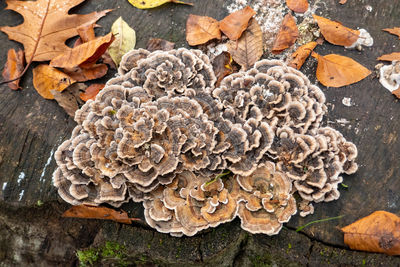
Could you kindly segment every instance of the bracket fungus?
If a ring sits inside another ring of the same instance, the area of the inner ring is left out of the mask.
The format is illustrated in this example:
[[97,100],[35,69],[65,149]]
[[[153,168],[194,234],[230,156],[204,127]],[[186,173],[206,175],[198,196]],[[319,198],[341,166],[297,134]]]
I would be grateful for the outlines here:
[[[127,201],[143,202],[147,224],[159,231],[176,236],[191,236],[204,229],[240,218],[244,229],[252,233],[277,234],[285,222],[300,209],[300,216],[313,213],[313,202],[331,201],[339,198],[338,184],[343,180],[342,173],[349,174],[356,172],[357,148],[337,131],[329,127],[320,127],[326,110],[324,93],[316,86],[311,84],[305,75],[277,60],[260,60],[250,70],[225,77],[220,86],[215,88],[216,79],[208,57],[198,50],[182,49],[150,52],[142,49],[131,51],[123,57],[116,77],[110,80],[94,100],[89,100],[75,115],[76,126],[70,139],[61,144],[54,156],[58,166],[53,175],[53,182],[62,198],[73,205],[83,204],[98,205],[105,203],[118,207]],[[293,194],[297,192],[302,202],[296,204]]]

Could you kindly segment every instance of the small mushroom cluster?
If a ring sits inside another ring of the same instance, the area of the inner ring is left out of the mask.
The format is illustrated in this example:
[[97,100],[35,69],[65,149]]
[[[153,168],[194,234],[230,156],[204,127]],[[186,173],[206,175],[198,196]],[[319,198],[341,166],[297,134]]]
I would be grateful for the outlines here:
[[[191,236],[202,230],[233,220],[237,215],[241,220],[242,228],[253,233],[277,234],[281,228],[299,208],[303,217],[313,212],[312,202],[331,201],[339,197],[338,185],[343,181],[341,173],[351,174],[357,170],[357,150],[354,144],[348,141],[337,131],[329,127],[321,127],[321,121],[326,110],[324,93],[301,73],[277,60],[264,60],[257,62],[253,68],[226,77],[218,88],[214,87],[216,79],[208,57],[198,50],[181,49],[175,50],[149,52],[143,49],[133,50],[124,56],[118,71],[118,76],[110,80],[94,101],[90,100],[75,114],[76,127],[70,139],[65,141],[54,154],[58,166],[53,176],[53,181],[61,198],[74,205],[85,204],[96,205],[106,203],[117,207],[130,200],[144,203],[146,223],[159,231],[176,236],[186,235]],[[293,195],[296,191],[302,200],[297,206]]]

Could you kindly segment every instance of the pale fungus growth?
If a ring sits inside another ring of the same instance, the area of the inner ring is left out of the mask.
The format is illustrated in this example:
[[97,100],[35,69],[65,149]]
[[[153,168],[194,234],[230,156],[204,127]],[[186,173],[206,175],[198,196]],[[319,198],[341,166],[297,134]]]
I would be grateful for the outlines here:
[[[301,217],[314,212],[313,202],[331,201],[339,198],[338,184],[343,180],[342,173],[351,174],[357,170],[357,150],[354,144],[345,140],[339,132],[329,127],[321,127],[322,118],[326,110],[324,93],[309,81],[305,75],[277,60],[261,60],[246,72],[239,72],[226,77],[219,87],[215,87],[216,79],[208,57],[198,50],[183,49],[151,52],[141,49],[131,51],[122,58],[118,76],[110,80],[94,101],[90,100],[75,114],[76,126],[70,139],[65,141],[54,154],[58,167],[53,175],[53,182],[62,198],[73,205],[84,204],[97,205],[105,203],[118,207],[127,201],[143,202],[146,222],[158,231],[176,236],[192,236],[204,229],[240,218],[244,229],[252,233],[277,234],[299,207]],[[298,194],[302,200],[297,206],[293,194]]]

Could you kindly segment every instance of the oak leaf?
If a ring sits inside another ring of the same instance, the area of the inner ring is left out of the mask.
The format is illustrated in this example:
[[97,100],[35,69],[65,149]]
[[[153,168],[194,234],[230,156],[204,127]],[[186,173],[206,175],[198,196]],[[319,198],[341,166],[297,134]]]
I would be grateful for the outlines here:
[[290,61],[288,65],[299,70],[304,63],[305,61],[317,45],[317,42],[310,42],[308,43],[303,45],[298,48],[291,56],[291,57]]
[[293,45],[298,37],[299,35],[298,29],[295,21],[293,16],[289,13],[284,18],[280,29],[275,40],[271,51],[275,54],[279,54],[280,53],[287,48]]
[[242,34],[247,28],[250,20],[256,13],[251,7],[247,6],[246,7],[242,9],[232,13],[224,18],[221,22],[220,20],[219,26],[220,30],[231,40],[235,40],[239,39]]
[[400,40],[400,27],[397,27],[393,28],[386,28],[382,30],[388,32],[391,34],[396,35],[399,37]]
[[148,42],[147,41],[146,49],[152,52],[158,50],[166,51],[174,49],[175,43],[162,39],[158,38],[150,38]]
[[316,73],[317,78],[324,86],[331,87],[339,87],[355,83],[363,79],[372,73],[371,71],[352,59],[348,57],[342,56],[335,54],[331,54],[324,56],[322,56],[314,52],[313,51],[312,56],[318,60],[317,72]]
[[304,13],[308,10],[309,4],[308,5],[308,0],[286,0],[286,5],[287,3],[288,8],[297,13]]
[[377,58],[377,60],[388,61],[399,61],[400,59],[400,52],[393,52],[395,53],[387,54],[383,55]]
[[134,48],[136,44],[136,34],[134,30],[120,17],[111,25],[111,31],[115,38],[114,42],[109,46],[107,50],[117,67],[120,63],[121,59],[123,55]]
[[133,6],[138,8],[141,9],[148,9],[157,7],[162,5],[166,3],[173,3],[189,5],[193,5],[192,3],[182,2],[184,1],[172,0],[128,0]]
[[263,35],[260,26],[254,18],[250,20],[249,25],[245,32],[242,35],[239,40],[235,41],[228,41],[227,45],[229,53],[231,54],[233,58],[242,68],[244,70],[248,69],[254,65],[254,63],[260,59],[263,53]]
[[[81,43],[85,43],[93,40],[96,39],[94,29],[96,25],[93,23],[87,23],[77,27],[77,31],[80,37]],[[76,47],[76,42],[75,45]]]
[[219,29],[219,22],[213,18],[205,16],[199,16],[190,14],[187,20],[186,25],[186,39],[189,45],[193,46],[205,43],[213,39],[221,39],[221,33]]
[[384,211],[377,211],[349,225],[340,229],[344,232],[344,242],[352,249],[374,252],[384,253],[390,255],[400,255],[400,217],[392,213]]
[[[21,50],[16,51],[15,49],[11,49],[8,51],[7,60],[2,75],[5,80],[12,80],[20,76],[24,69],[25,61],[24,54],[25,53]],[[22,88],[19,85],[19,79],[12,82],[9,82],[8,85],[12,90],[17,90]]]
[[91,84],[90,86],[86,88],[85,92],[81,93],[80,92],[80,97],[83,101],[94,100],[96,96],[99,92],[99,91],[105,87],[105,84]]
[[87,86],[83,83],[74,83],[61,92],[56,90],[52,90],[50,91],[53,95],[59,106],[61,106],[67,114],[73,118],[74,118],[76,110],[80,109],[79,108],[83,103],[79,96],[80,92],[85,90]]
[[317,22],[321,32],[325,39],[329,42],[336,45],[346,46],[350,46],[356,42],[359,37],[360,33],[358,30],[354,30],[350,28],[344,26],[340,23],[315,15],[312,16]]
[[25,56],[27,63],[32,57],[32,61],[45,61],[50,60],[64,52],[71,49],[65,44],[66,40],[78,34],[76,27],[86,23],[95,23],[98,19],[102,17],[112,10],[105,10],[84,15],[72,14],[68,14],[69,10],[79,4],[86,0],[71,0],[67,1],[59,0],[48,0],[26,1],[7,0],[7,9],[15,11],[21,14],[24,19],[24,23],[14,27],[3,26],[0,30],[6,33],[10,39],[24,44]]
[[53,94],[49,91],[53,90],[62,91],[72,84],[76,82],[76,81],[64,73],[59,70],[45,64],[41,64],[33,69],[33,83],[34,87],[41,96],[46,99],[54,99]]
[[78,82],[84,82],[86,81],[100,78],[107,74],[108,68],[106,64],[96,64],[88,68],[84,68],[84,69],[78,67],[71,69],[64,69],[63,72]]
[[112,33],[106,35],[80,45],[75,47],[52,59],[50,63],[50,67],[69,68],[73,68],[78,66],[84,68],[92,66],[104,53],[114,40],[115,38]]
[[112,220],[121,223],[127,224],[131,224],[133,220],[141,220],[136,218],[129,218],[128,214],[124,211],[119,211],[105,207],[100,207],[84,205],[80,205],[76,206],[73,206],[62,214],[62,217],[79,218],[93,219]]

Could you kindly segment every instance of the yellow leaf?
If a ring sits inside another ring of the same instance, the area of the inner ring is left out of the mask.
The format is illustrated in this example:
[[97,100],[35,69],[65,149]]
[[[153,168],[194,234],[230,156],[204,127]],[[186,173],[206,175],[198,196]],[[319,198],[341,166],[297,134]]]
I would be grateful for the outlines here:
[[109,54],[116,65],[118,66],[120,62],[123,55],[130,50],[134,49],[136,42],[136,35],[134,30],[120,17],[112,24],[111,31],[115,38],[115,39],[108,49]]
[[174,0],[128,0],[132,5],[140,9],[148,9],[157,7],[170,2],[180,4],[190,5],[194,6],[193,5],[192,3],[187,3],[182,1]]
[[54,68],[44,64],[42,64],[33,69],[33,83],[34,87],[41,96],[46,99],[54,99],[53,94],[49,91],[53,90],[62,91],[72,84],[77,82],[64,73]]

